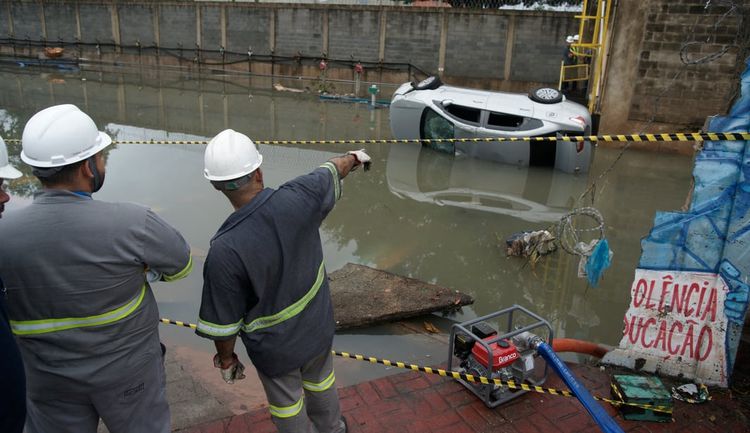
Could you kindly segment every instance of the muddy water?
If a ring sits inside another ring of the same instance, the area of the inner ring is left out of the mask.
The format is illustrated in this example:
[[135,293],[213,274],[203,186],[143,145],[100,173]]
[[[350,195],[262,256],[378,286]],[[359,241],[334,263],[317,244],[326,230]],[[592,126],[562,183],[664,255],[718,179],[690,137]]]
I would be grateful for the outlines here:
[[[475,297],[475,305],[449,317],[434,315],[411,320],[410,326],[388,325],[339,333],[334,342],[335,349],[436,366],[447,359],[444,335],[430,336],[415,331],[430,322],[447,334],[451,321],[481,316],[514,304],[521,304],[549,320],[557,335],[617,345],[634,270],[640,253],[640,238],[647,234],[655,211],[680,209],[689,189],[692,160],[686,157],[629,151],[595,187],[594,203],[605,218],[606,235],[614,252],[613,263],[597,289],[577,277],[577,258],[560,251],[544,258],[534,266],[518,258],[506,258],[504,239],[515,232],[549,227],[573,206],[589,180],[595,179],[617,158],[617,150],[598,149],[591,175],[574,176],[548,170],[512,167],[468,159],[457,159],[411,145],[367,145],[374,162],[371,172],[355,172],[345,180],[343,197],[321,228],[327,269],[332,272],[350,261],[461,290]],[[322,102],[312,93],[274,92],[270,78],[231,79],[159,73],[53,73],[27,69],[0,69],[0,126],[4,137],[20,137],[24,122],[37,110],[55,103],[75,103],[118,140],[142,139],[203,140],[225,128],[233,128],[257,139],[307,139],[390,138],[387,109],[371,110],[364,105]],[[175,283],[154,285],[162,316],[195,322],[200,298],[202,265],[211,235],[231,212],[230,204],[204,180],[201,173],[204,146],[192,144],[154,145],[117,145],[109,154],[106,183],[96,199],[131,201],[150,206],[179,229],[192,246],[196,267],[190,278]],[[267,184],[272,187],[313,168],[330,157],[354,146],[261,146]],[[209,362],[212,345],[183,328],[164,326],[161,330],[163,339],[193,354],[197,362]],[[345,360],[336,361],[340,384],[355,383],[384,373],[383,367]],[[13,200],[7,207],[8,213],[28,204],[34,185],[29,176],[9,184]],[[286,87],[316,88],[317,83],[281,81]],[[338,84],[340,92],[350,91],[344,84]],[[384,88],[382,94],[387,98],[392,89]],[[11,153],[17,155],[19,146],[11,146]]]

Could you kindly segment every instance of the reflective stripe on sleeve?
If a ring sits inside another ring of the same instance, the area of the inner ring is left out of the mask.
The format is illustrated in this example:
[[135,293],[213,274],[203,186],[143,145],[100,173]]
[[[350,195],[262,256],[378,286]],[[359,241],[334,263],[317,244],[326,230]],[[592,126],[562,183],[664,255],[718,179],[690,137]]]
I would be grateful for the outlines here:
[[193,265],[192,256],[189,256],[189,260],[188,263],[182,270],[175,274],[170,276],[168,275],[163,275],[163,281],[169,282],[181,279],[187,276],[193,270]]
[[335,382],[335,377],[333,369],[329,376],[321,382],[317,383],[307,381],[303,381],[303,389],[314,392],[321,392],[326,390],[330,388]]
[[136,310],[142,302],[145,295],[147,286],[145,284],[138,295],[124,305],[114,310],[94,316],[24,321],[10,320],[12,330],[15,335],[31,335],[42,334],[78,328],[105,325],[121,320],[128,316]]
[[337,200],[341,197],[340,184],[340,178],[337,167],[331,162],[327,162],[323,164],[322,163],[321,167],[326,168],[331,172],[333,180],[334,186],[335,199]]
[[316,280],[314,284],[308,292],[301,298],[290,306],[279,312],[269,316],[265,316],[257,318],[250,323],[245,323],[242,328],[243,332],[250,333],[262,329],[273,326],[291,318],[299,314],[316,295],[321,287],[325,275],[324,264],[321,262],[318,272]]
[[237,334],[241,328],[242,324],[242,319],[235,323],[226,325],[222,325],[211,323],[199,318],[196,330],[207,335],[221,337],[231,336]]
[[283,407],[276,406],[269,404],[269,409],[272,416],[279,418],[288,418],[296,416],[300,412],[303,407],[303,396],[298,401],[291,406]]

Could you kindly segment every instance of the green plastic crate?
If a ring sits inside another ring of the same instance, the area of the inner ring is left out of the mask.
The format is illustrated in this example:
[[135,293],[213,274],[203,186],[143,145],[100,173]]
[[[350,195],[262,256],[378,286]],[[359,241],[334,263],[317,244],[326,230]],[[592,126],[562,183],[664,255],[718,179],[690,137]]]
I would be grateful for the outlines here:
[[612,389],[612,394],[615,400],[644,405],[655,406],[651,408],[645,408],[627,405],[621,405],[620,410],[626,420],[665,422],[671,422],[673,404],[671,395],[664,386],[659,378],[655,377],[628,375],[614,375],[611,385]]

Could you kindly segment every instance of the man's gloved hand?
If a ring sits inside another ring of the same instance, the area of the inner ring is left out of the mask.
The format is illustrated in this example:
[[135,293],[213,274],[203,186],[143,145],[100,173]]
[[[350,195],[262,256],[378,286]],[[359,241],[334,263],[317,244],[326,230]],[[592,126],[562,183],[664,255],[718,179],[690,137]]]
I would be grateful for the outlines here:
[[243,364],[239,360],[236,354],[232,353],[232,362],[228,365],[223,365],[218,354],[214,355],[213,361],[215,367],[220,369],[222,378],[227,384],[233,384],[235,380],[240,380],[245,378],[244,372],[245,368]]
[[371,164],[371,160],[370,156],[365,153],[364,149],[359,149],[361,150],[349,151],[348,150],[347,155],[353,155],[357,161],[358,164],[353,167],[352,171],[356,169],[359,165],[363,165],[365,171],[369,170]]

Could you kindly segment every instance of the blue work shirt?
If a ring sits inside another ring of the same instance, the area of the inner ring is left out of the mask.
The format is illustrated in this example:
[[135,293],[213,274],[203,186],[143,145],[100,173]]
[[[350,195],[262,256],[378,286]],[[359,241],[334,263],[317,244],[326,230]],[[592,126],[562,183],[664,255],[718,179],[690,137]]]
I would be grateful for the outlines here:
[[216,340],[226,340],[239,334],[253,363],[265,376],[274,377],[296,369],[331,347],[335,328],[327,276],[325,272],[319,227],[340,196],[340,177],[334,164],[328,162],[309,174],[301,176],[282,185],[276,190],[265,188],[247,204],[229,216],[212,240],[204,267],[204,283],[197,335]]
[[26,415],[26,394],[24,369],[21,356],[9,324],[5,304],[5,292],[2,280],[0,280],[0,391],[0,428],[0,432],[7,433],[21,433],[24,427]]

